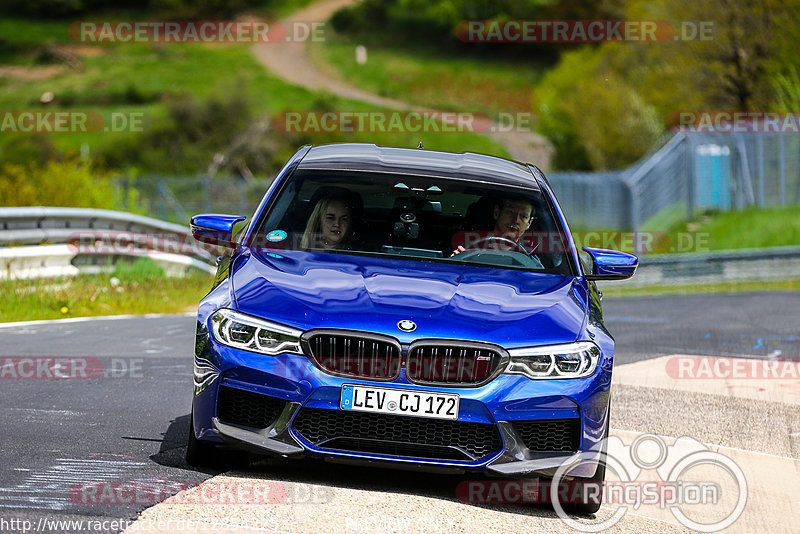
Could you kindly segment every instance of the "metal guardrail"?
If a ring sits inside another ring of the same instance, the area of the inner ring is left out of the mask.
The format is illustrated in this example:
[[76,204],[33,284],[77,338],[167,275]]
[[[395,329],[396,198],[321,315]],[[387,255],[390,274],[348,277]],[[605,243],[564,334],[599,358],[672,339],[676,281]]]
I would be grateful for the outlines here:
[[[84,272],[92,273],[109,268],[109,264],[121,257],[147,256],[158,263],[170,274],[181,274],[191,268],[215,273],[215,255],[197,245],[187,227],[143,216],[107,210],[74,208],[31,207],[27,208],[0,208],[0,278],[21,278],[45,276],[68,276]],[[636,275],[625,286],[686,285],[732,281],[759,281],[800,278],[800,246],[677,254],[642,255]],[[151,245],[162,243],[139,240],[135,246],[108,248],[105,238],[119,242],[119,237],[154,236],[175,237],[165,251]]]
[[113,268],[113,263],[124,257],[148,257],[163,267],[168,275],[182,275],[189,269],[197,269],[214,274],[215,255],[201,247],[193,239],[187,227],[139,215],[102,209],[38,207],[0,208],[0,278],[25,278],[55,276],[70,276],[83,272],[93,273]]
[[787,280],[800,278],[800,247],[791,246],[756,249],[748,249],[694,253],[650,255],[640,256],[640,264],[634,277],[625,282],[626,286],[674,286],[708,284],[724,282],[753,282],[775,280]]
[[0,207],[0,245],[17,244],[37,244],[45,242],[57,243],[78,230],[113,230],[133,232],[159,232],[190,235],[187,227],[139,215],[103,209],[56,207]]

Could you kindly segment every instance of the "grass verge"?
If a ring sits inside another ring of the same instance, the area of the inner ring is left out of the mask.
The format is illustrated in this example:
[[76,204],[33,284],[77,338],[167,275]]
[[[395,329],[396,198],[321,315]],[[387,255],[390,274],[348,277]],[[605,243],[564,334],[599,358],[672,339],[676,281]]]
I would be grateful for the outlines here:
[[[260,116],[271,116],[282,111],[332,110],[359,111],[371,110],[372,106],[293,86],[272,75],[255,58],[250,44],[198,44],[154,43],[77,44],[68,41],[68,22],[45,22],[22,19],[0,19],[0,33],[5,41],[5,48],[16,53],[0,55],[0,63],[17,62],[32,70],[26,74],[0,77],[0,109],[22,111],[40,110],[49,112],[64,109],[100,112],[109,131],[46,134],[60,150],[93,154],[101,147],[118,137],[132,135],[130,130],[114,131],[113,117],[130,117],[129,113],[141,113],[144,128],[167,113],[166,103],[183,92],[199,99],[241,92],[253,106],[253,113]],[[367,142],[385,145],[416,147],[420,139],[428,146],[453,152],[471,151],[507,156],[508,152],[503,146],[481,135],[470,133],[358,133],[346,136],[348,141]],[[60,63],[57,72],[42,77],[35,76],[34,71],[44,65],[38,59],[45,45],[59,48],[79,58],[81,68],[74,69]],[[312,143],[324,143],[331,136],[307,131]],[[27,134],[20,133],[0,136],[0,151],[12,139]],[[53,101],[44,105],[39,98],[46,93],[53,93]]]
[[[626,230],[571,228],[577,247],[590,246],[620,250],[636,254],[651,253],[685,253],[790,246],[800,246],[800,205],[794,205],[761,208],[754,207],[736,211],[718,212],[708,212],[698,215],[693,221],[674,223],[666,230],[660,230],[654,225],[643,226],[644,230],[634,233]],[[668,228],[662,224],[659,228]]]
[[710,251],[800,245],[800,205],[788,205],[776,207],[762,208],[754,207],[736,211],[712,212],[699,216],[696,220],[680,224],[672,228],[669,233],[670,242],[678,242],[682,235],[693,235],[702,240],[695,240],[700,243],[707,238],[707,245],[703,248]]
[[625,287],[625,281],[599,284],[598,288],[602,290],[604,297],[617,298],[644,296],[671,295],[683,295],[713,293],[747,292],[764,291],[795,291],[800,290],[800,279],[789,280],[750,282],[725,282],[709,284],[684,285],[680,286],[660,285],[637,287]]
[[499,112],[530,112],[532,107],[533,90],[545,68],[500,58],[484,59],[440,51],[431,46],[406,44],[401,47],[377,42],[364,42],[368,52],[366,64],[360,65],[355,62],[355,47],[359,44],[341,36],[327,38],[325,43],[311,43],[310,54],[317,65],[341,79],[382,96],[394,98],[420,106],[443,110],[483,112],[497,118]]
[[199,301],[211,289],[212,277],[204,274],[189,275],[183,278],[153,277],[142,276],[117,278],[111,274],[81,275],[69,278],[55,278],[24,280],[0,280],[0,300],[5,304],[0,309],[0,322],[53,319],[73,317],[127,314],[165,313],[180,313],[195,310]]

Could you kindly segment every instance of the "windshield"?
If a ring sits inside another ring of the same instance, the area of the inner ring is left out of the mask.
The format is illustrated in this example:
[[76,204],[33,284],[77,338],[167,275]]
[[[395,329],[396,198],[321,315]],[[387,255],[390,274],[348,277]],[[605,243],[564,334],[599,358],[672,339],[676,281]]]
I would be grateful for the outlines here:
[[371,172],[303,170],[295,173],[284,187],[262,226],[250,241],[250,246],[281,249],[309,250],[339,254],[391,256],[416,261],[440,261],[512,269],[520,269],[557,274],[572,274],[566,254],[565,240],[540,190],[503,187],[472,181]]

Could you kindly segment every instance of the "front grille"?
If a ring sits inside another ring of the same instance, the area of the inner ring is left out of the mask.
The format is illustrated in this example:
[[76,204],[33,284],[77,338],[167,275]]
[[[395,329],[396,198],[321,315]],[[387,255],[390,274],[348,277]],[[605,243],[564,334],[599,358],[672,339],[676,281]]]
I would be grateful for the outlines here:
[[239,389],[225,386],[220,386],[217,402],[217,416],[222,422],[256,428],[267,428],[276,422],[286,403],[284,400]]
[[415,345],[410,348],[406,369],[409,381],[430,384],[480,384],[492,376],[502,361],[502,357],[500,353],[488,347],[465,346],[457,344],[449,345]]
[[578,450],[580,439],[580,421],[577,417],[568,419],[514,421],[513,425],[517,433],[523,440],[527,448],[533,451],[549,451],[574,452]]
[[358,378],[385,379],[392,379],[399,375],[401,356],[399,344],[377,336],[359,336],[336,333],[320,333],[310,335],[304,344],[306,349],[319,367],[328,372],[340,376]]
[[477,460],[502,449],[502,440],[496,426],[492,424],[475,423],[338,410],[311,408],[302,408],[293,422],[294,429],[307,440],[320,448],[421,458],[457,460]]

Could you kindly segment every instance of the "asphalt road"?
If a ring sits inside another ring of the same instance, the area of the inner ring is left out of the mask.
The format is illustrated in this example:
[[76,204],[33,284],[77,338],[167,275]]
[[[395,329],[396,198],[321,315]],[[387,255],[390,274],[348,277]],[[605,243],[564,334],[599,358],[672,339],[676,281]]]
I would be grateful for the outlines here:
[[619,365],[669,354],[686,354],[720,356],[742,356],[800,358],[800,292],[763,292],[758,293],[705,294],[695,295],[604,299],[604,321],[618,343],[615,364]]
[[[0,517],[32,520],[35,526],[43,515],[50,519],[85,517],[109,519],[132,519],[153,500],[145,488],[180,488],[203,481],[215,473],[198,471],[186,465],[183,458],[190,405],[194,326],[192,317],[170,316],[48,324],[0,328],[0,357],[5,365],[0,393],[3,461],[0,465]],[[146,490],[127,504],[128,494],[116,498],[101,494],[105,483],[128,482]],[[38,370],[15,359],[9,368],[7,358],[34,357],[37,365],[47,361]],[[55,373],[87,378],[68,379],[49,378]],[[14,374],[38,374],[41,378],[14,378]],[[60,361],[43,358],[67,358]]]
[[[4,364],[0,388],[0,448],[4,455],[0,468],[0,523],[14,519],[40,525],[39,520],[86,518],[97,520],[134,519],[137,513],[167,496],[159,492],[192,486],[216,474],[190,468],[183,460],[190,404],[194,319],[185,315],[35,324],[0,328],[0,358]],[[800,357],[796,310],[800,309],[800,293],[760,293],[606,299],[604,306],[607,325],[618,341],[617,365],[670,354],[690,354]],[[391,479],[396,491],[426,493],[431,483],[430,477],[399,473]],[[145,489],[130,502],[101,492],[122,482]],[[320,476],[313,468],[297,470],[295,480]],[[71,373],[89,378],[63,380],[49,375]],[[354,472],[353,487],[373,475]],[[20,358],[38,358],[36,365],[22,364]],[[37,374],[40,378],[15,378],[13,374]],[[107,532],[123,529],[109,522]],[[0,528],[4,532],[22,531],[14,528]],[[84,367],[74,368],[74,361],[81,361]],[[157,493],[148,494],[147,488],[157,488]],[[291,470],[282,474],[291,479]]]

